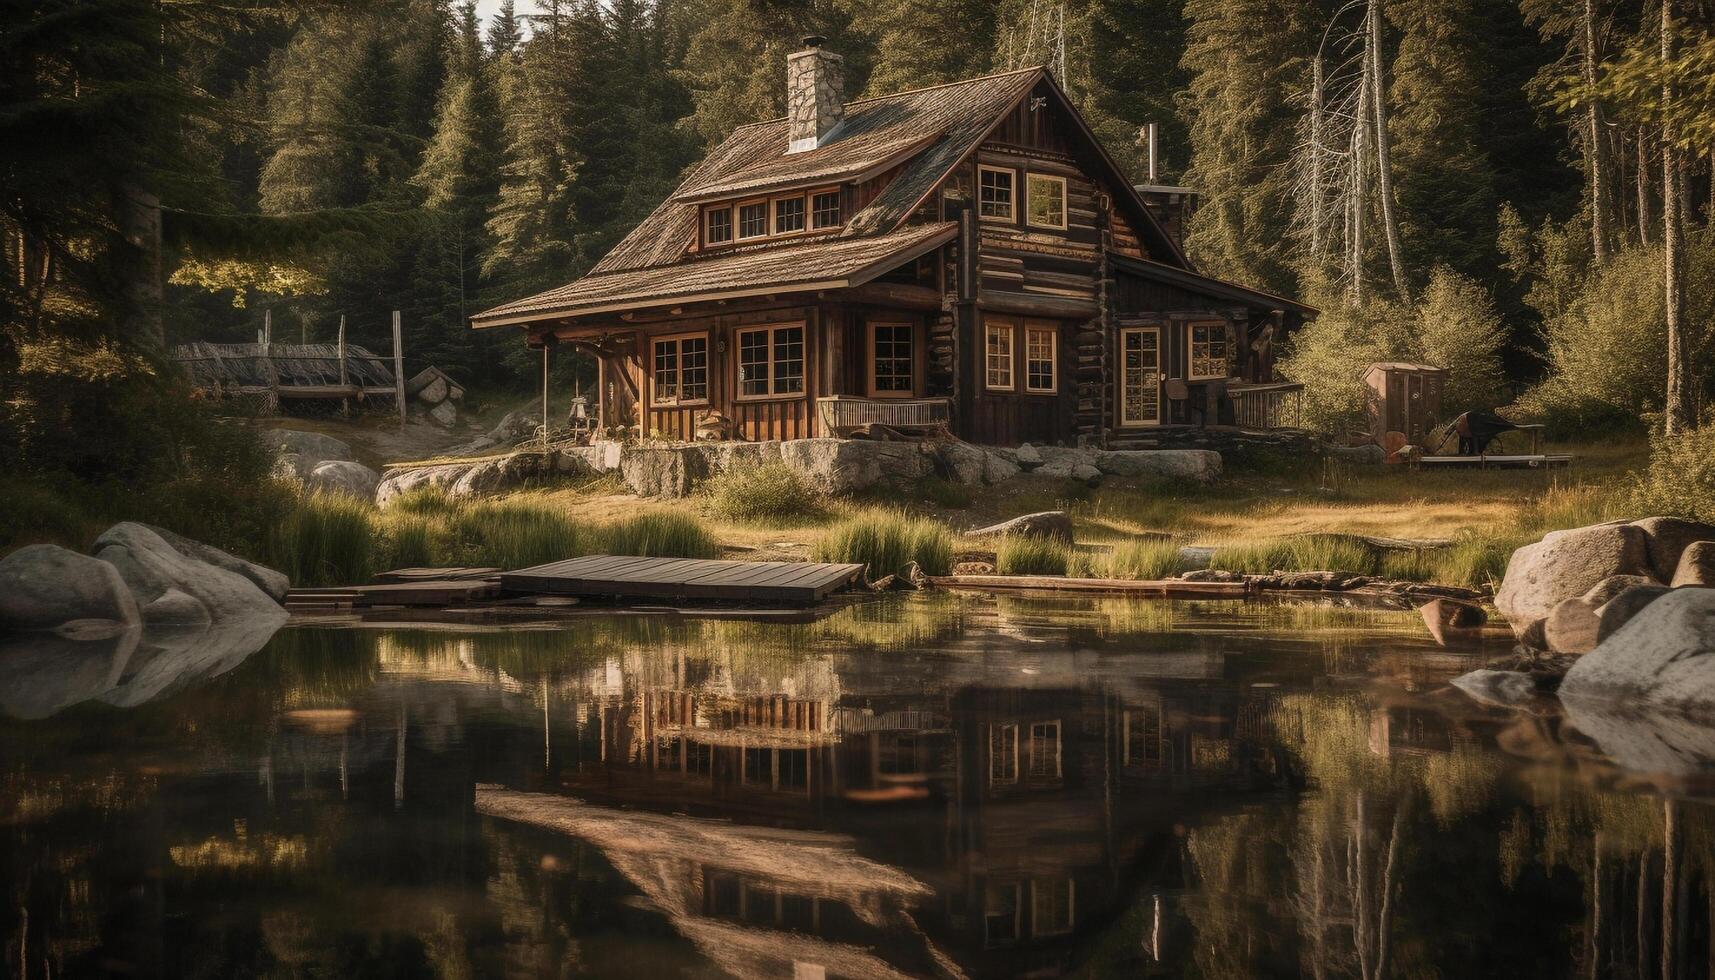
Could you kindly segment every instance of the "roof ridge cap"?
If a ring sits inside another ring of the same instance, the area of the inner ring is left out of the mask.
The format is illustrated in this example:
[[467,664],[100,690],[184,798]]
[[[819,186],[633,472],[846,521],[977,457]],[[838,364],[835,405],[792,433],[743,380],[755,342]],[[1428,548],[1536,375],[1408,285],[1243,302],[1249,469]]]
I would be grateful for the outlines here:
[[881,95],[852,100],[845,105],[853,105],[912,95],[943,88],[969,84],[1043,70],[1047,65],[1033,65],[951,81]]

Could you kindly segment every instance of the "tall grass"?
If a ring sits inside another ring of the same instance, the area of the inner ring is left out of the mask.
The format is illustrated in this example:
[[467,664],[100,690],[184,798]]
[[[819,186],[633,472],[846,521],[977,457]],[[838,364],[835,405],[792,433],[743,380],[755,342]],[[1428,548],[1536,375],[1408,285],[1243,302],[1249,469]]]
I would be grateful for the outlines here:
[[592,550],[586,546],[586,537],[562,510],[519,500],[500,500],[471,503],[458,509],[449,522],[460,553],[470,564],[516,569],[579,556]]
[[1120,579],[1155,580],[1173,577],[1179,573],[1181,566],[1178,542],[1169,539],[1139,538],[1115,544],[1110,553],[1093,564],[1094,570],[1103,577]]
[[943,576],[951,570],[955,542],[951,532],[939,523],[891,510],[872,510],[858,513],[834,526],[817,545],[814,556],[816,561],[861,563],[866,566],[866,575],[872,581],[900,571],[907,563],[915,561],[925,574]]
[[342,585],[365,582],[378,570],[378,564],[390,561],[379,514],[371,503],[341,494],[316,493],[304,495],[269,535],[267,564],[285,573],[296,586]]
[[648,557],[711,558],[718,554],[718,545],[707,529],[694,516],[667,510],[655,510],[603,527],[599,536],[600,550],[612,554]]
[[1068,573],[1071,548],[1061,541],[1036,537],[1009,535],[999,543],[996,554],[996,571],[1003,575],[1064,575]]
[[733,469],[708,481],[705,485],[712,509],[717,514],[731,520],[753,523],[768,523],[817,517],[826,511],[823,497],[800,472],[782,463],[768,463]]
[[1269,574],[1276,571],[1341,571],[1372,575],[1381,573],[1381,563],[1375,551],[1362,541],[1339,535],[1305,535],[1296,537],[1262,540],[1218,547],[1211,557],[1209,567],[1247,574]]

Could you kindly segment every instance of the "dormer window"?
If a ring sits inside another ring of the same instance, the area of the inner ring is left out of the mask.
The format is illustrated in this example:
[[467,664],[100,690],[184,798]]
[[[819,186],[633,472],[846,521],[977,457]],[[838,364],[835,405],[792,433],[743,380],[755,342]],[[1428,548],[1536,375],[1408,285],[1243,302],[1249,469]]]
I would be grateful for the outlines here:
[[844,221],[842,188],[834,187],[781,193],[769,197],[737,202],[727,201],[702,205],[702,248],[713,248],[753,242],[759,240],[797,236],[810,231],[825,232],[840,228]]
[[817,193],[812,196],[812,228],[821,229],[839,227],[842,223],[841,193],[837,190]]
[[768,204],[765,201],[738,205],[738,239],[744,240],[762,237],[768,235]]
[[774,234],[779,235],[795,234],[805,230],[805,199],[801,196],[793,196],[774,200]]

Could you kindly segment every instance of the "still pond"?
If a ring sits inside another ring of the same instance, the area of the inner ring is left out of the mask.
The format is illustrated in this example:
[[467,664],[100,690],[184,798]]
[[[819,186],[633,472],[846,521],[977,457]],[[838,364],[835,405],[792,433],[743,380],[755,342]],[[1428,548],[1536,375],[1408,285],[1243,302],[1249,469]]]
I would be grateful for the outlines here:
[[606,611],[539,625],[334,624],[290,627],[263,641],[141,646],[79,655],[0,642],[0,931],[6,978],[85,977],[949,977],[1710,977],[1712,970],[1715,766],[1697,750],[1715,737],[1692,724],[1484,707],[1445,684],[1505,646],[1460,653],[1435,648],[1412,613],[1251,603],[1036,600],[920,594],[866,601],[802,623]]

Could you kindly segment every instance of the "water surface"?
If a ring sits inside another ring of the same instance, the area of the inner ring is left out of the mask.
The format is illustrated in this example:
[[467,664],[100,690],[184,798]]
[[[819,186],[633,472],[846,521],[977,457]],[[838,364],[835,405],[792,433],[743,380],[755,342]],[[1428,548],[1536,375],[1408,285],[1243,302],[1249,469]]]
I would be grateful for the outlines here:
[[1012,599],[918,595],[871,601],[801,624],[606,612],[538,627],[407,624],[286,628],[255,654],[182,661],[6,648],[0,659],[0,873],[5,976],[866,977],[924,976],[1704,977],[1711,975],[1712,735],[1699,725],[1487,709],[1444,684],[1499,650],[1447,652],[1429,643],[1415,614],[1254,604]]

